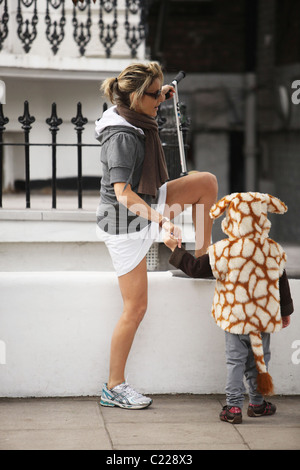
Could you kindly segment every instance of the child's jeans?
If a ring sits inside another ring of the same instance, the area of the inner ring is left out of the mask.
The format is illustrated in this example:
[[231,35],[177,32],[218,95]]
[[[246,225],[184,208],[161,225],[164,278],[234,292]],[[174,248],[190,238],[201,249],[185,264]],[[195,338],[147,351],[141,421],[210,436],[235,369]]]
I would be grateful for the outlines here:
[[[249,335],[239,335],[225,332],[226,352],[227,375],[226,394],[226,401],[227,405],[232,406],[243,407],[245,388],[243,380],[245,376],[249,389],[249,402],[256,405],[259,405],[263,403],[263,396],[256,391],[257,383],[257,371],[253,354]],[[270,333],[261,333],[265,363],[267,368],[270,358]]]

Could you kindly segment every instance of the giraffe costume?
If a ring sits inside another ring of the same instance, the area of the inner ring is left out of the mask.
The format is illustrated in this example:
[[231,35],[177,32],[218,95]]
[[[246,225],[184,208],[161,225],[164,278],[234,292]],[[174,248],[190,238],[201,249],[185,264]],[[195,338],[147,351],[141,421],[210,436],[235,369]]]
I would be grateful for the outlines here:
[[216,283],[212,309],[212,314],[217,324],[224,330],[234,334],[249,334],[258,374],[257,381],[257,390],[264,395],[271,395],[273,391],[272,379],[266,368],[260,332],[270,333],[279,331],[282,327],[280,308],[279,285],[279,279],[283,273],[286,260],[286,256],[281,246],[267,237],[272,223],[267,219],[267,211],[283,215],[287,210],[286,205],[277,198],[270,195],[255,192],[235,193],[224,197],[211,208],[210,215],[212,219],[216,219],[226,211],[226,216],[222,223],[222,229],[229,237],[210,246],[208,250],[210,264]]

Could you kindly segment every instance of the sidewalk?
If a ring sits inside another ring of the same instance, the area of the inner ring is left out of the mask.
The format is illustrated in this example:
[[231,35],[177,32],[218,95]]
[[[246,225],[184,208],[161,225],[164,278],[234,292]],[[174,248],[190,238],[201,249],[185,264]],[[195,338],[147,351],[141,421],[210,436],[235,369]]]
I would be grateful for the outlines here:
[[271,417],[249,418],[246,413],[247,399],[243,411],[243,424],[233,425],[219,421],[219,413],[225,402],[224,396],[218,395],[156,395],[151,407],[145,410],[126,410],[100,407],[98,397],[81,398],[11,399],[0,399],[0,450],[105,450],[109,451],[126,450],[256,450],[300,450],[300,396],[274,396],[271,401],[277,405],[277,413]]

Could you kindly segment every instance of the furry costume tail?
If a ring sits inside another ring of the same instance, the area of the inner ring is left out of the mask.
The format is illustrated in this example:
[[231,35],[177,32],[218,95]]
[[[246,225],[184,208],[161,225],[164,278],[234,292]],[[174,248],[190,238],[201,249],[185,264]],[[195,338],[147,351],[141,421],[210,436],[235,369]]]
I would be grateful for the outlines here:
[[257,380],[257,390],[263,395],[272,395],[274,392],[272,378],[267,371],[264,359],[264,355],[261,336],[260,332],[251,332],[249,334],[253,353],[258,373]]

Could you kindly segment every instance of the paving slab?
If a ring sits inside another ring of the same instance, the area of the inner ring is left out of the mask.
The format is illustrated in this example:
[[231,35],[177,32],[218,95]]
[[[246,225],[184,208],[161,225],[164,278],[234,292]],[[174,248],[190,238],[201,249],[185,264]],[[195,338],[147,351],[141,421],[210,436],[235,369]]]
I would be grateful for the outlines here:
[[111,450],[111,443],[104,424],[97,400],[51,399],[21,399],[19,400],[0,400],[0,450],[74,450],[78,449],[85,450]]
[[0,450],[101,450],[117,454],[123,451],[128,451],[225,450],[300,450],[300,396],[276,396],[271,399],[277,405],[277,412],[274,416],[257,418],[251,418],[246,415],[247,400],[244,405],[242,425],[233,425],[219,421],[219,413],[225,402],[224,395],[155,395],[152,406],[144,410],[125,410],[118,408],[107,408],[99,406],[99,397],[11,399],[0,399]]

